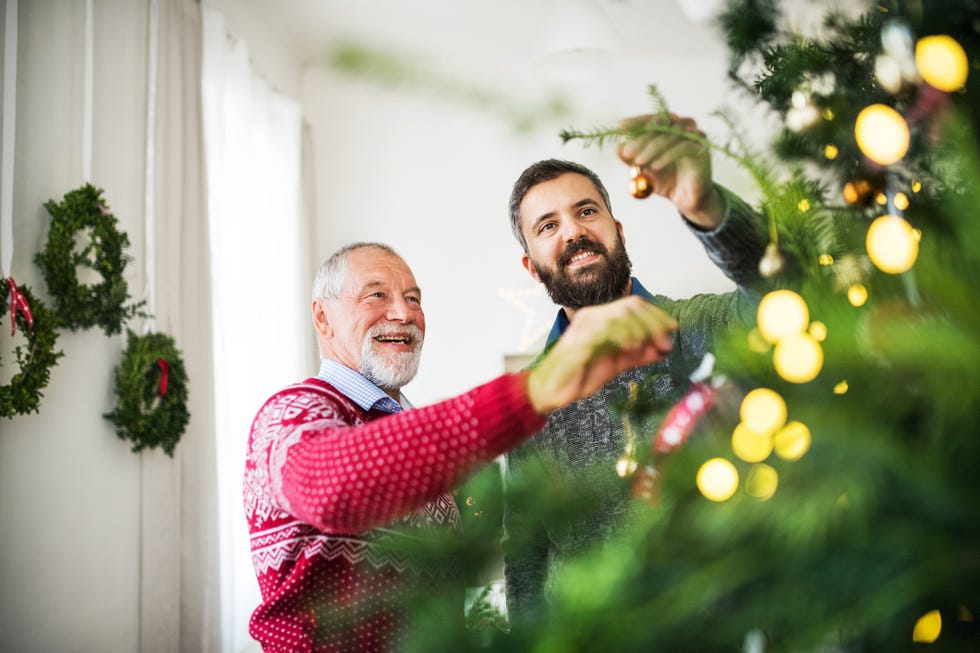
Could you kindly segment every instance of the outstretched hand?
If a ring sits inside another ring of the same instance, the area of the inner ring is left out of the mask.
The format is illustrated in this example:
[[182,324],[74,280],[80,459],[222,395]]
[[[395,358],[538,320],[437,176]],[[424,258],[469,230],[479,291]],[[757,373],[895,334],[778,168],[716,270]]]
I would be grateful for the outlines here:
[[[639,166],[652,182],[653,192],[671,201],[682,215],[695,224],[706,229],[714,229],[722,222],[724,211],[724,200],[712,181],[710,150],[705,144],[679,134],[648,131],[636,137],[623,141],[617,148],[617,154],[625,164]],[[622,129],[631,129],[650,124],[670,126],[677,130],[704,137],[693,119],[672,114],[650,114],[628,118],[619,122]]]
[[677,329],[677,322],[662,309],[638,296],[629,296],[607,304],[586,307],[576,311],[568,328],[555,345],[530,373],[528,379],[528,392],[531,403],[540,414],[545,415],[560,407],[593,394],[616,376],[628,369],[662,360],[672,349],[671,333]]

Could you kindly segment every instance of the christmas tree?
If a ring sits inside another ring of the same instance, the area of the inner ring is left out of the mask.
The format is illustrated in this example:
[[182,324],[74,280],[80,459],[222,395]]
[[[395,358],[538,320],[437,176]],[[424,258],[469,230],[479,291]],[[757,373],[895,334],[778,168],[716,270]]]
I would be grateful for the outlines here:
[[[731,50],[731,82],[779,115],[783,125],[767,152],[754,152],[736,135],[704,144],[738,160],[757,180],[771,244],[759,267],[771,286],[761,297],[756,322],[725,334],[717,344],[711,386],[714,407],[702,416],[622,401],[623,416],[640,435],[634,470],[597,470],[637,489],[638,523],[564,569],[554,594],[554,616],[528,627],[494,628],[462,643],[429,631],[424,638],[427,650],[628,651],[980,651],[980,405],[980,310],[976,301],[980,274],[980,11],[977,0],[877,3],[861,16],[829,13],[818,35],[790,31],[773,0],[735,0],[718,18]],[[646,443],[681,420],[693,435],[664,462]],[[588,499],[538,487],[526,493],[543,510],[562,511]],[[627,134],[615,128],[564,133],[601,146]],[[643,467],[654,465],[658,484],[655,498]],[[471,569],[479,565],[478,546],[464,546]],[[655,110],[667,110],[654,88]]]

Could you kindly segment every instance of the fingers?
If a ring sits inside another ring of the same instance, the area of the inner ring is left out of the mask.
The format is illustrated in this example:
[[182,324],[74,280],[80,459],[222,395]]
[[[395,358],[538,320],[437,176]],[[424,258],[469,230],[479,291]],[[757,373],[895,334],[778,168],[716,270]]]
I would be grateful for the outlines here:
[[[650,114],[623,119],[620,123],[622,128],[637,134],[619,143],[616,154],[626,165],[637,166],[643,171],[655,194],[672,202],[680,213],[692,223],[706,229],[716,228],[724,218],[724,201],[713,183],[710,150],[704,133],[692,118],[670,114]],[[664,132],[643,127],[670,126],[670,131]]]
[[[703,145],[688,137],[676,133],[648,132],[619,144],[617,150],[618,155],[625,163],[654,171],[661,170],[682,156],[698,156],[703,150]],[[680,119],[671,125],[675,128],[680,129],[687,133],[703,137],[704,133],[697,129],[692,119]]]
[[672,348],[671,334],[677,329],[677,322],[667,313],[655,305],[639,296],[630,296],[605,305],[584,308],[577,312],[566,334],[572,333],[570,339],[582,339],[581,344],[594,349],[594,358],[608,354],[596,346],[600,343],[610,345],[629,354],[634,354],[649,347],[662,356],[670,352]]
[[655,147],[648,147],[638,155],[637,160],[643,159],[642,166],[656,173],[660,173],[677,162],[698,156],[703,149],[702,145],[693,141],[681,138],[674,138]]
[[677,328],[677,322],[660,308],[638,296],[631,296],[604,305],[584,308],[577,311],[570,325],[555,346],[528,376],[528,397],[541,415],[592,394],[625,370],[662,360],[672,349],[671,335]]
[[630,329],[630,339],[623,342],[621,346],[639,350],[651,348],[662,357],[670,352],[673,346],[671,335],[678,327],[677,322],[667,313],[655,305],[638,296],[631,296],[621,300],[626,313],[623,319]]

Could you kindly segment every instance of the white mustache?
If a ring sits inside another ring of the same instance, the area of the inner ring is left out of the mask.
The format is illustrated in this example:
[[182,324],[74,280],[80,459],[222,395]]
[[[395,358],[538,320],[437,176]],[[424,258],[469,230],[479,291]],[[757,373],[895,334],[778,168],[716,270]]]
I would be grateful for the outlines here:
[[393,337],[406,337],[410,339],[410,343],[418,347],[424,342],[424,335],[420,328],[413,324],[407,324],[403,325],[388,323],[380,323],[370,328],[366,336],[372,339],[382,336]]

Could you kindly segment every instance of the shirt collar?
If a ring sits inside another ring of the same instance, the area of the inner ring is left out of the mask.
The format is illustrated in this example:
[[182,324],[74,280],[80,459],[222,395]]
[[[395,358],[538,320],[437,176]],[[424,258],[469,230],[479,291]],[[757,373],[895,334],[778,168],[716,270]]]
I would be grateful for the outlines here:
[[[548,336],[545,347],[546,349],[553,345],[564,332],[570,323],[568,318],[563,308],[559,308],[556,319]],[[657,303],[653,295],[643,287],[641,283],[635,277],[631,277],[631,295],[639,295],[656,304]]]
[[385,392],[375,384],[358,372],[346,366],[331,359],[323,358],[317,378],[329,383],[364,410],[376,409],[385,412],[394,413],[399,412],[403,409],[412,408],[411,404],[404,395],[400,393],[400,402],[396,402]]

